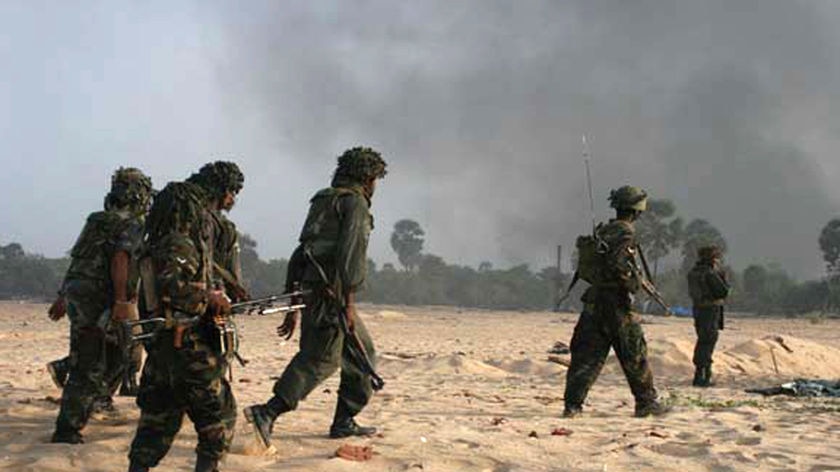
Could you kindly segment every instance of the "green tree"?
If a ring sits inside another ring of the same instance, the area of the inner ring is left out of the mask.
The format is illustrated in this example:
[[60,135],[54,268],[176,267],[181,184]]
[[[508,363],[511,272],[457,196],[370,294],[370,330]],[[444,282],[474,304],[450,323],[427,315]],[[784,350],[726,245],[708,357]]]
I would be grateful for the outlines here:
[[840,219],[832,219],[822,229],[819,239],[819,245],[823,254],[823,258],[827,266],[827,271],[830,277],[834,277],[840,275]]
[[400,264],[408,271],[413,271],[421,261],[421,255],[424,241],[423,237],[425,233],[417,222],[409,219],[403,219],[396,222],[390,240],[391,247],[397,254]]
[[702,219],[694,219],[686,225],[683,234],[683,244],[682,251],[683,261],[681,267],[684,274],[695,264],[697,256],[697,250],[701,247],[711,245],[715,245],[719,247],[724,254],[727,250],[727,243],[721,232],[714,226],[706,220]]
[[636,226],[639,241],[647,256],[652,262],[654,279],[658,273],[659,261],[679,246],[683,232],[683,219],[675,217],[676,209],[675,205],[671,200],[663,199],[656,199],[648,201],[648,209],[640,217]]

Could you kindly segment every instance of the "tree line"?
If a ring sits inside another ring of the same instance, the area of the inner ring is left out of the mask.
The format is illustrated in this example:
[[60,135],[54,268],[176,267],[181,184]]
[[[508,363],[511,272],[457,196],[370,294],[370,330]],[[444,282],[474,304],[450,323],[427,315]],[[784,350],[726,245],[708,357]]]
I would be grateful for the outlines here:
[[[443,258],[423,251],[426,233],[416,221],[405,219],[394,224],[390,242],[400,266],[388,263],[379,266],[372,260],[368,262],[367,288],[359,298],[372,303],[418,305],[445,305],[476,308],[540,310],[552,308],[571,279],[571,274],[562,272],[555,265],[532,270],[527,264],[498,269],[489,262],[483,262],[476,267],[447,263]],[[762,315],[793,315],[812,312],[836,311],[840,306],[840,218],[830,220],[819,234],[818,245],[826,264],[826,276],[818,280],[798,281],[777,264],[753,264],[740,271],[726,267],[733,290],[728,304],[732,310],[752,312]],[[708,220],[694,219],[685,223],[670,200],[650,200],[648,212],[643,214],[637,225],[639,240],[647,255],[656,284],[669,302],[678,306],[690,307],[685,275],[695,262],[697,249],[703,245],[716,244],[726,253],[727,245],[724,235]],[[52,299],[70,262],[68,258],[48,258],[26,252],[19,243],[0,245],[0,299]],[[263,260],[258,254],[256,241],[247,234],[241,234],[240,242],[243,277],[246,285],[255,297],[279,292],[283,288],[288,264],[286,258]],[[585,288],[581,282],[561,308],[568,310],[580,310],[579,296]]]

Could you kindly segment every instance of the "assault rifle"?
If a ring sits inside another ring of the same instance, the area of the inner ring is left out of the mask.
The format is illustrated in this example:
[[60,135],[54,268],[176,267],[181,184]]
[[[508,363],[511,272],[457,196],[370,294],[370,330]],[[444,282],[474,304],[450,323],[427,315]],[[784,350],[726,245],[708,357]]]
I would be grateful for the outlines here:
[[121,380],[120,394],[126,396],[136,396],[139,389],[136,378],[136,373],[137,367],[134,361],[132,353],[133,349],[136,344],[133,340],[133,327],[126,323],[116,323],[113,327],[118,345],[123,366]]
[[345,336],[346,346],[359,369],[365,374],[370,376],[371,387],[375,391],[382,390],[385,384],[384,380],[376,372],[364,346],[355,331],[351,329],[348,324],[346,310],[342,310],[338,317],[339,321],[340,327]]
[[635,257],[632,261],[628,261],[628,265],[635,277],[639,282],[641,287],[646,294],[665,310],[665,317],[670,316],[673,314],[670,307],[653,283],[650,279],[650,275],[647,268],[647,264],[642,251],[640,247],[637,247],[637,251],[642,262],[644,270],[640,270],[639,266],[636,264]]

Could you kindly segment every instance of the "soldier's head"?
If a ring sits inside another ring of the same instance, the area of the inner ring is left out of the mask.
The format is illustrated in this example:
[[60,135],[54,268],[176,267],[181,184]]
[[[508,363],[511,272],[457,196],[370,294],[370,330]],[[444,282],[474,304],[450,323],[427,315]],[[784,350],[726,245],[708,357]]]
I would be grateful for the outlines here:
[[370,198],[375,190],[376,180],[384,177],[387,173],[386,169],[387,165],[378,152],[368,147],[355,147],[345,151],[337,160],[337,167],[334,174],[332,184],[335,187],[351,185],[362,185]]
[[699,248],[697,252],[698,261],[704,263],[708,264],[712,264],[719,261],[722,257],[722,252],[720,248],[716,245],[707,245]]
[[615,209],[619,218],[624,219],[628,218],[634,220],[643,212],[647,209],[647,195],[645,191],[637,187],[626,185],[611,191],[609,196],[610,206]]
[[113,173],[111,180],[111,187],[109,193],[105,196],[104,206],[106,210],[122,210],[137,214],[143,214],[147,212],[154,194],[151,179],[138,169],[130,167],[121,167]]
[[225,161],[216,161],[202,166],[198,173],[192,174],[186,181],[199,185],[208,195],[211,202],[211,206],[219,210],[230,210],[235,203],[236,195],[243,189],[244,177],[236,163]]

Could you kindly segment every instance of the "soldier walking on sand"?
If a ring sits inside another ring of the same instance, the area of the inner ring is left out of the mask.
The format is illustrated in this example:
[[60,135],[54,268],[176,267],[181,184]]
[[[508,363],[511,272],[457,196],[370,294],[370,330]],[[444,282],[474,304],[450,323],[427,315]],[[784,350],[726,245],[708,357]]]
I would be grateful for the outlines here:
[[216,472],[232,441],[236,417],[236,404],[229,384],[224,375],[229,363],[228,356],[221,352],[219,327],[231,310],[229,298],[213,281],[214,225],[210,211],[218,205],[218,199],[232,200],[241,189],[245,178],[234,163],[216,162],[205,166],[185,182],[170,183],[157,195],[147,220],[145,257],[151,258],[152,274],[147,278],[145,260],[140,262],[143,275],[144,299],[153,302],[146,307],[167,321],[147,346],[149,355],[144,366],[137,401],[141,414],[129,454],[129,472],[146,472],[157,465],[169,450],[186,414],[192,420],[198,437],[195,472]]
[[695,372],[692,384],[698,387],[707,387],[712,385],[712,356],[718,337],[718,331],[724,328],[724,304],[730,290],[725,273],[720,266],[722,252],[719,247],[712,245],[699,248],[697,262],[687,275],[689,291],[693,305],[694,324],[697,337],[693,358]]
[[81,431],[89,419],[97,399],[111,398],[105,376],[108,368],[106,333],[111,322],[136,318],[137,253],[142,237],[143,222],[152,194],[151,180],[138,169],[121,167],[113,174],[111,189],[105,200],[105,210],[90,214],[82,231],[71,251],[71,261],[57,298],[49,310],[51,319],[58,320],[67,312],[71,325],[69,371],[62,395],[61,406],[52,440],[57,443],[83,443]]
[[[636,258],[639,247],[636,239],[634,223],[640,213],[646,210],[647,196],[643,190],[627,185],[611,192],[609,199],[616,212],[616,218],[598,226],[590,240],[593,244],[591,258],[581,252],[578,272],[588,274],[583,278],[591,283],[582,298],[584,309],[575,328],[571,344],[571,364],[567,372],[564,417],[573,417],[581,413],[584,401],[590,388],[599,375],[611,347],[615,352],[635,399],[635,416],[640,417],[664,413],[664,408],[659,404],[647,355],[647,349],[643,331],[637,316],[631,311],[632,295],[640,289],[641,272],[638,267]],[[589,263],[592,267],[580,267]]]
[[[370,337],[356,310],[356,293],[365,281],[368,239],[374,223],[369,210],[377,179],[386,176],[386,165],[379,153],[369,148],[357,147],[348,150],[341,155],[330,187],[321,190],[312,198],[308,215],[299,239],[300,243],[290,262],[290,274],[286,282],[300,281],[304,289],[311,289],[301,323],[300,349],[273,387],[273,396],[264,404],[252,405],[244,410],[247,419],[253,426],[259,440],[268,448],[274,422],[279,415],[295,409],[299,402],[340,367],[341,377],[335,414],[329,434],[331,438],[372,435],[377,429],[358,425],[353,418],[367,405],[372,393],[371,379],[354,362],[338,317],[344,316],[351,331],[357,336],[370,358],[374,362],[374,348]],[[289,313],[277,333],[287,338],[293,333],[297,320],[297,313]]]

